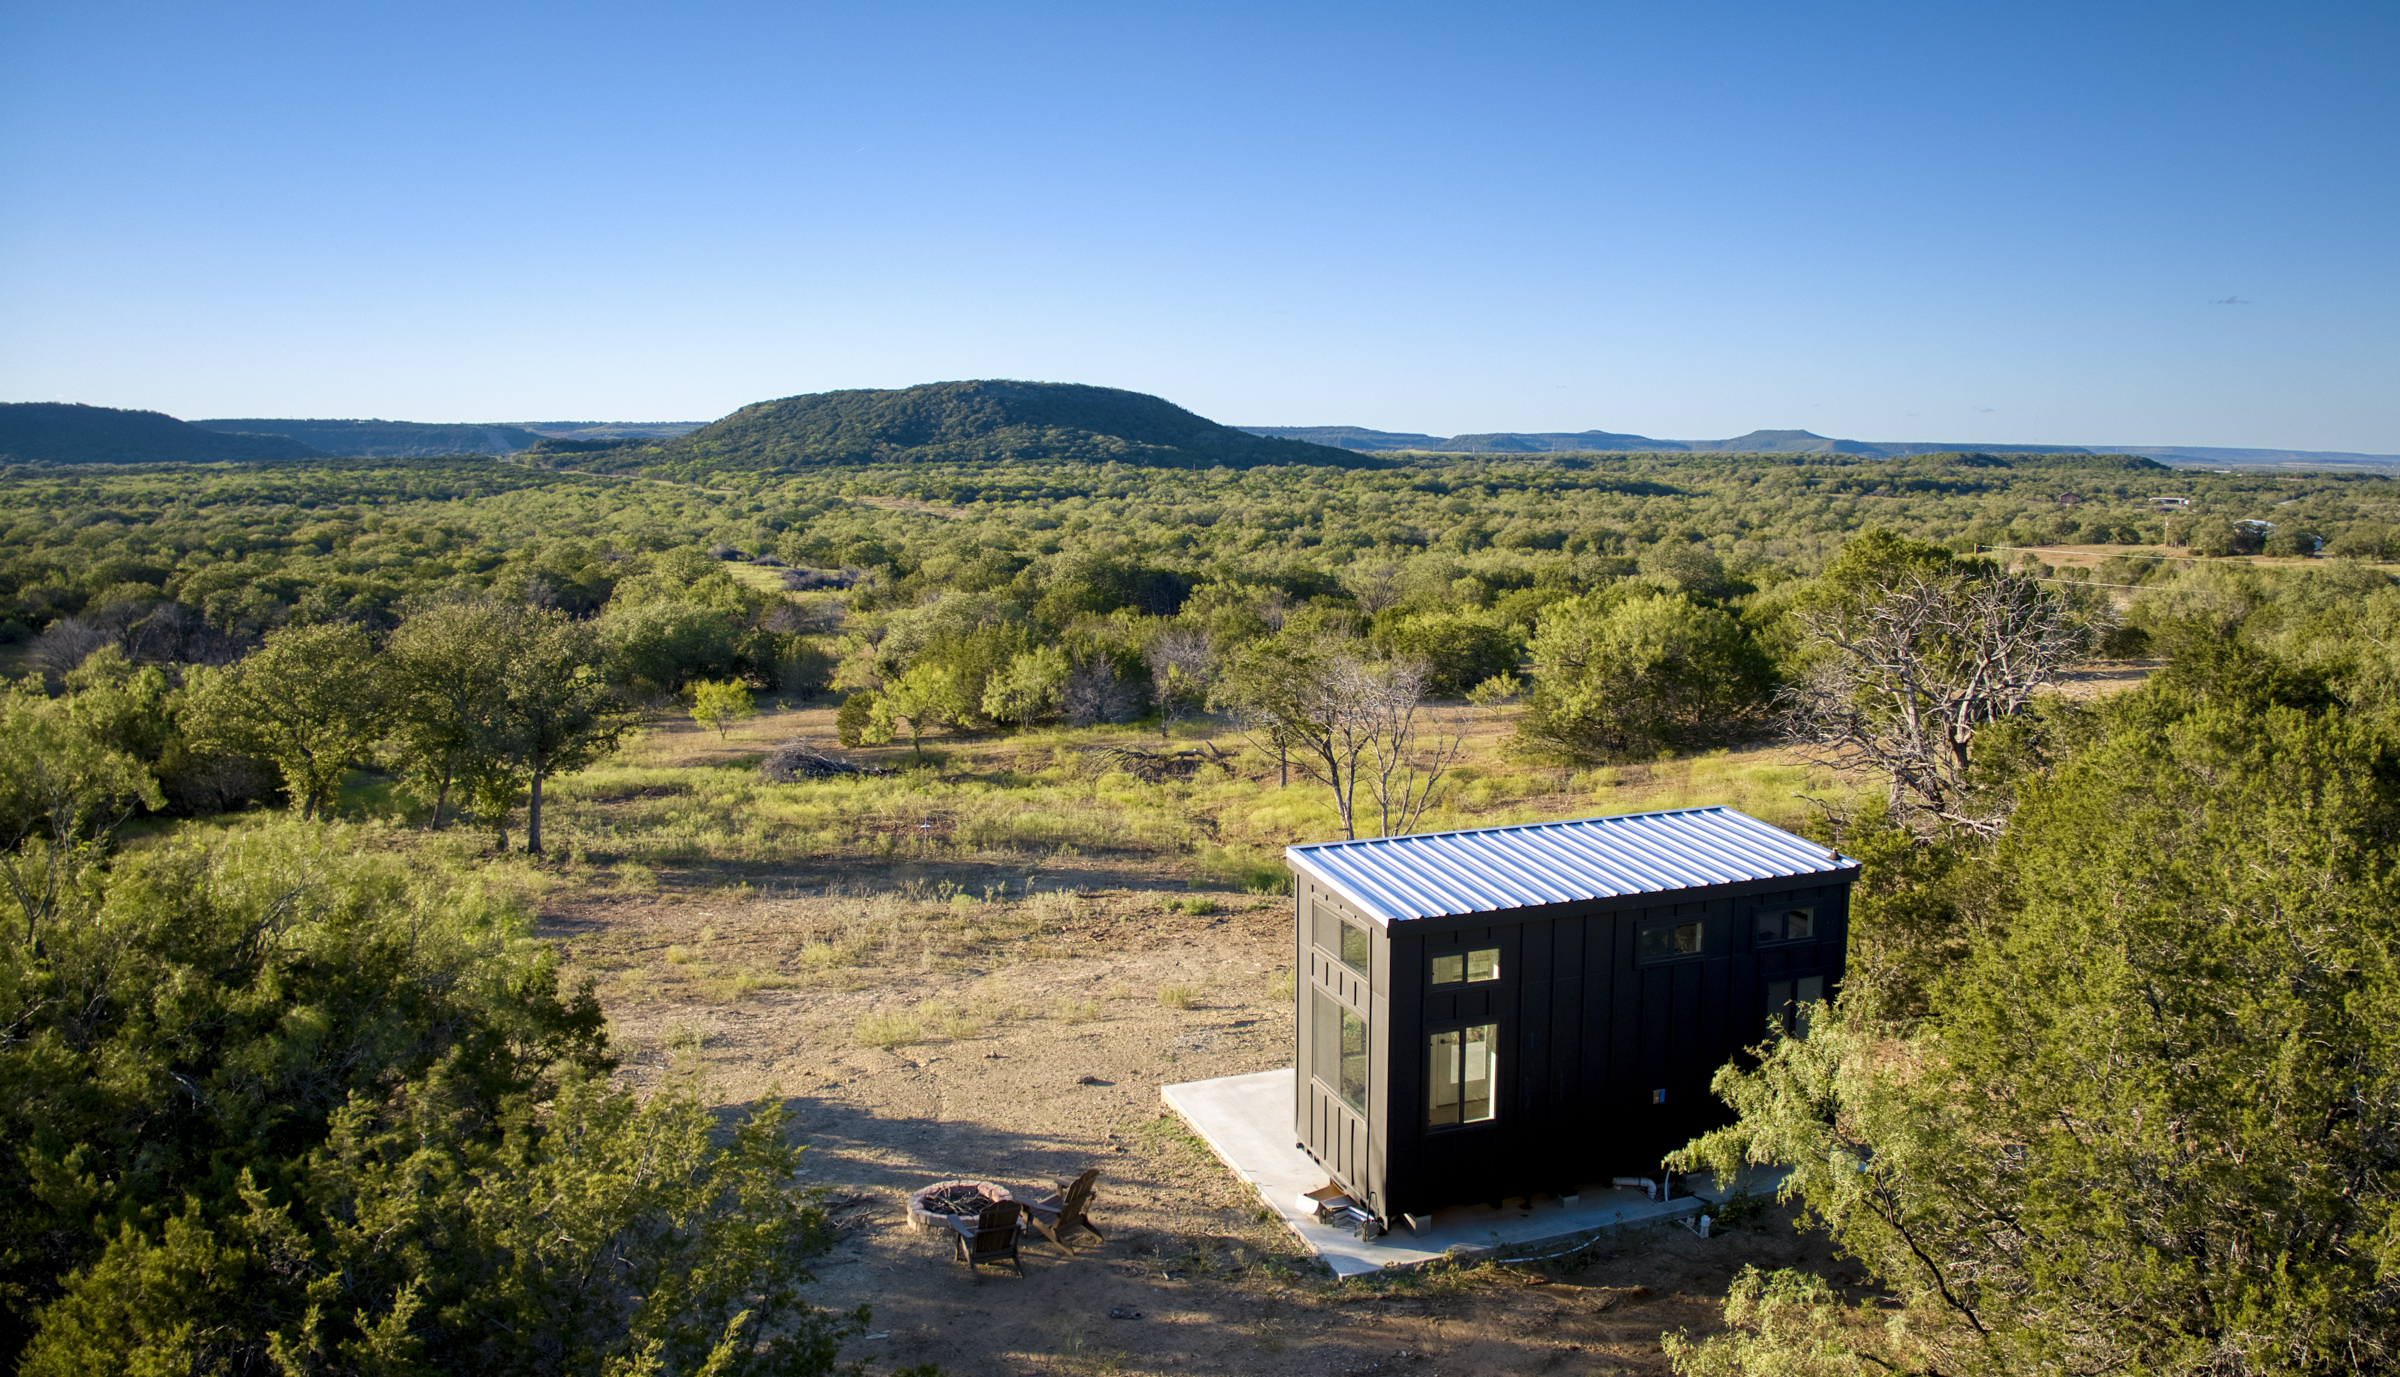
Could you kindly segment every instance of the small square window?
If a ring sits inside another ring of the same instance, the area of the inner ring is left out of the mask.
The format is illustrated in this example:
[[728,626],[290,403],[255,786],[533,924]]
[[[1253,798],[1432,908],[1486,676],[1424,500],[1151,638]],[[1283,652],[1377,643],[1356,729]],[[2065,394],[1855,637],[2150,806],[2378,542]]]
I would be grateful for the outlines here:
[[1363,975],[1369,972],[1369,935],[1364,928],[1345,922],[1341,926],[1339,957],[1343,964]]
[[1637,961],[1646,962],[1672,959],[1702,954],[1704,942],[1703,925],[1698,919],[1661,922],[1646,924],[1637,930]]
[[1431,963],[1431,982],[1436,986],[1494,981],[1499,978],[1499,948],[1485,948],[1458,954],[1434,956]]
[[1758,910],[1755,923],[1756,941],[1761,944],[1811,940],[1814,936],[1814,907],[1771,907]]

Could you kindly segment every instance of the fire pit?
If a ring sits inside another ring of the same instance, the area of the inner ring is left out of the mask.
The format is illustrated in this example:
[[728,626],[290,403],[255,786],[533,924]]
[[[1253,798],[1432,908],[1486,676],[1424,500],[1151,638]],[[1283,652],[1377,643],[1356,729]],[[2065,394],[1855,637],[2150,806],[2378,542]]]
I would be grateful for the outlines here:
[[970,1227],[985,1208],[1013,1198],[1008,1190],[994,1183],[969,1180],[954,1180],[935,1183],[912,1194],[908,1202],[908,1215],[912,1224],[923,1230],[955,1231]]

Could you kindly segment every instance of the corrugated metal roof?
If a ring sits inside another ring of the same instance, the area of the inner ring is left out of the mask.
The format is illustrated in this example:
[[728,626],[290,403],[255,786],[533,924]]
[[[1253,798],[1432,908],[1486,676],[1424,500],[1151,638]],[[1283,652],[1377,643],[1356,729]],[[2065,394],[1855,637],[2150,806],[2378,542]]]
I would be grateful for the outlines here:
[[1858,862],[1747,815],[1722,806],[1287,847],[1290,862],[1386,923],[1784,878],[1794,879],[1854,870]]

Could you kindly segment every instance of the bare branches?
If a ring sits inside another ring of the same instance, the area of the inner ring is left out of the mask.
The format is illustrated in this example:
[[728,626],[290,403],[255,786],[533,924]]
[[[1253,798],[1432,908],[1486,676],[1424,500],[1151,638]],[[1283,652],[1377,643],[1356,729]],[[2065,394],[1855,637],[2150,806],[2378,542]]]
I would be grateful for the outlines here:
[[1412,832],[1442,775],[1455,764],[1464,748],[1464,732],[1433,719],[1420,726],[1427,666],[1421,661],[1365,662],[1346,657],[1336,667],[1336,675],[1360,722],[1365,742],[1366,780],[1378,803],[1380,835],[1391,836]]
[[1369,661],[1341,647],[1264,647],[1239,664],[1226,693],[1238,724],[1257,743],[1331,791],[1347,839],[1357,836],[1355,810],[1362,785],[1375,800],[1381,836],[1412,830],[1444,774],[1455,764],[1463,748],[1463,734],[1421,717],[1426,666],[1418,661]]
[[1204,700],[1215,676],[1216,661],[1203,632],[1175,627],[1156,635],[1142,652],[1152,677],[1151,694],[1160,714],[1160,732],[1164,739],[1175,716]]
[[1784,697],[1786,726],[1836,768],[1877,771],[1889,777],[1893,813],[1985,836],[1997,832],[2004,815],[1977,791],[1971,773],[1973,742],[1980,731],[2027,708],[2040,688],[2087,652],[2096,618],[2033,581],[2005,574],[1976,578],[1931,579],[1912,573],[1903,583],[1882,585],[1861,602],[1800,614],[1801,625],[1827,653]]

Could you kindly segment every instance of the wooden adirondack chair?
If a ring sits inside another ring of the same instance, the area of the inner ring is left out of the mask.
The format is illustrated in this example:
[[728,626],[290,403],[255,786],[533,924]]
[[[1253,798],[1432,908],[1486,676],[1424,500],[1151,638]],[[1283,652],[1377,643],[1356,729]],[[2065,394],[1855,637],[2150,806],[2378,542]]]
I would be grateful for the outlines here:
[[972,1277],[979,1283],[981,1275],[976,1269],[979,1264],[1006,1261],[1015,1266],[1021,1277],[1024,1271],[1019,1253],[1019,1244],[1023,1229],[1019,1203],[1012,1201],[1000,1201],[985,1208],[976,1219],[971,1229],[962,1223],[954,1240],[956,1259],[968,1265]]
[[1027,1207],[1032,1225],[1052,1242],[1071,1255],[1073,1251],[1065,1241],[1066,1235],[1079,1228],[1089,1232],[1103,1243],[1106,1239],[1085,1215],[1099,1173],[1095,1168],[1087,1170],[1071,1182],[1060,1180],[1055,1183],[1058,1189],[1043,1200],[1029,1203]]

